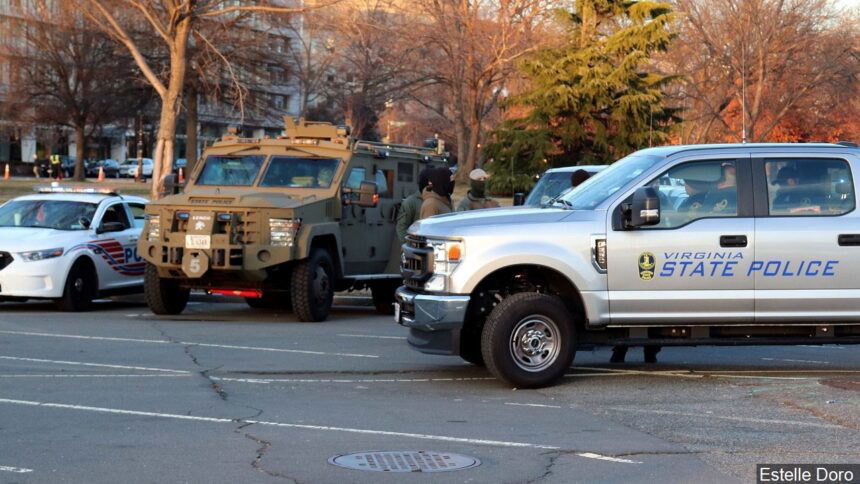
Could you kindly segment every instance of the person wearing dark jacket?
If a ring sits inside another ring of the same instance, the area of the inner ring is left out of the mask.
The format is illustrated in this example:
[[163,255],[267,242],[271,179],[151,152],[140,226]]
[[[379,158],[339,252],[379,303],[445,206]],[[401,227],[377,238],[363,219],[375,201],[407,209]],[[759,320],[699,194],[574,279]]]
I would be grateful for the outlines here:
[[423,201],[422,195],[429,182],[429,174],[433,169],[428,167],[421,171],[418,177],[418,190],[404,199],[397,216],[396,229],[396,234],[401,244],[405,243],[408,227],[419,219]]
[[454,189],[454,183],[451,172],[448,168],[440,167],[432,169],[429,175],[429,182],[427,187],[422,194],[423,200],[419,218],[422,219],[432,216],[452,212],[453,208],[451,200],[451,195]]

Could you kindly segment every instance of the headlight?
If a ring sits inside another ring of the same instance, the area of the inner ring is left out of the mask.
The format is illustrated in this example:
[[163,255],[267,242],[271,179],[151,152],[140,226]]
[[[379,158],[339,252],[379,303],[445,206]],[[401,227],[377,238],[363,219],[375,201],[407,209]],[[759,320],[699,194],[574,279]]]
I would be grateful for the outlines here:
[[269,225],[270,244],[273,246],[292,247],[295,241],[295,237],[299,230],[301,225],[301,219],[289,219],[269,218]]
[[57,257],[62,256],[64,252],[64,248],[54,248],[45,250],[31,251],[19,253],[20,256],[26,261],[38,261]]
[[437,292],[442,292],[446,290],[447,278],[451,275],[462,260],[464,252],[464,245],[462,241],[442,240],[431,240],[427,243],[433,248],[434,256],[434,266],[433,275],[425,284],[425,290]]
[[147,239],[150,241],[157,240],[160,236],[160,215],[148,215],[147,218],[148,226],[148,230]]

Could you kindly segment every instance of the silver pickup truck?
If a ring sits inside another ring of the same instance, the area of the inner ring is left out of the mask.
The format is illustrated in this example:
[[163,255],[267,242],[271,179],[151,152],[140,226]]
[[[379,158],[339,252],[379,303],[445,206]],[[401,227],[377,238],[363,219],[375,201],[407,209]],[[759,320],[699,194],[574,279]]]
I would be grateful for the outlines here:
[[396,291],[396,322],[410,328],[409,344],[425,353],[459,355],[471,363],[485,365],[497,377],[521,388],[551,385],[570,367],[577,347],[600,345],[630,346],[860,343],[860,215],[856,209],[856,191],[860,181],[860,151],[855,144],[767,144],[675,146],[646,149],[627,156],[544,208],[497,209],[431,217],[411,226],[400,266],[405,284]]

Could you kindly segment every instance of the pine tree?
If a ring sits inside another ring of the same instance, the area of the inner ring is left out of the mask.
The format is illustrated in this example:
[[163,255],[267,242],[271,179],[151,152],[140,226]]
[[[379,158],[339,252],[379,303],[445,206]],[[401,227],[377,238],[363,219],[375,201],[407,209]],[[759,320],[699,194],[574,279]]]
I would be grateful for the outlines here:
[[508,191],[513,186],[517,189],[529,188],[535,175],[550,167],[583,164],[609,163],[637,149],[665,142],[673,125],[679,121],[677,109],[665,106],[665,87],[676,78],[658,74],[653,67],[653,54],[665,51],[674,37],[670,27],[676,16],[666,3],[623,0],[576,0],[574,11],[559,11],[559,19],[565,28],[565,41],[562,46],[543,48],[521,63],[520,69],[530,88],[510,99],[507,104],[518,107],[524,115],[506,121],[492,133],[493,142],[486,147],[486,158],[493,161],[487,165],[493,173],[491,180],[493,191]]

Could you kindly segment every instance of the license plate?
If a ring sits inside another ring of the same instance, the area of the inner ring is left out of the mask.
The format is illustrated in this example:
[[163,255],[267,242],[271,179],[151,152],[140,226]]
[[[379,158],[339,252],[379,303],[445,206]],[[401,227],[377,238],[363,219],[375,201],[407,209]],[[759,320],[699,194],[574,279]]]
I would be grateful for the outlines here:
[[209,235],[186,235],[185,247],[189,249],[209,249],[211,236]]
[[394,304],[394,318],[395,322],[399,324],[400,323],[401,309],[400,304],[396,302]]

